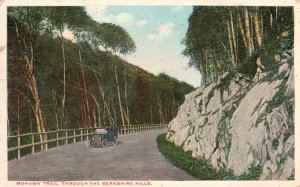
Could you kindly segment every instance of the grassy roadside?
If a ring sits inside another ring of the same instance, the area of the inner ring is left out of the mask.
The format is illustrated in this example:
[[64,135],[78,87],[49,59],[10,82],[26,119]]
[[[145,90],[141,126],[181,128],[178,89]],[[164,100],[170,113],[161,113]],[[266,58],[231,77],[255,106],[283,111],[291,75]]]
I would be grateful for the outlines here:
[[165,134],[161,134],[156,139],[158,146],[159,151],[174,165],[179,168],[183,169],[185,171],[189,174],[200,180],[258,180],[261,173],[261,167],[255,167],[251,168],[248,172],[239,176],[234,176],[231,172],[225,171],[217,171],[210,167],[205,159],[201,159],[192,157],[191,151],[185,152],[182,148],[177,146],[173,143],[168,142],[165,138]]

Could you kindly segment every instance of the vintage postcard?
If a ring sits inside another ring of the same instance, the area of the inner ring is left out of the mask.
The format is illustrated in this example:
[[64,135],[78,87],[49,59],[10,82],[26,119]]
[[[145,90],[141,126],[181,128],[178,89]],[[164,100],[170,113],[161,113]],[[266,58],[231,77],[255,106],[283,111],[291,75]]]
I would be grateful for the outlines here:
[[2,0],[0,16],[2,25],[0,29],[0,83],[1,95],[0,120],[1,165],[0,186],[93,186],[98,187],[163,186],[279,186],[300,187],[299,172],[299,129],[296,124],[299,120],[298,114],[299,86],[299,21],[300,2],[289,0],[261,1],[247,2],[239,0],[230,2],[220,1],[109,1],[51,1]]

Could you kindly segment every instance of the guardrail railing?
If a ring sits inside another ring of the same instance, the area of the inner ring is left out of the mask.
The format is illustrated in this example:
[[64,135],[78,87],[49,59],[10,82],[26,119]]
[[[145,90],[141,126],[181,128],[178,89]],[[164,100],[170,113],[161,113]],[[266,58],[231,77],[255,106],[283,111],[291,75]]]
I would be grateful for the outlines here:
[[[71,129],[51,131],[43,133],[33,133],[23,134],[12,136],[7,136],[8,142],[8,148],[7,150],[8,154],[15,152],[16,156],[11,156],[19,159],[22,156],[29,154],[34,154],[37,152],[49,149],[49,148],[56,147],[64,145],[66,146],[69,144],[89,140],[94,133],[95,129],[100,129],[105,127],[90,127],[92,128],[87,128]],[[159,124],[157,125],[140,125],[122,126],[118,127],[118,131],[120,135],[149,130],[160,129],[167,127],[167,125],[163,124]],[[21,150],[24,150],[27,149],[22,155]],[[41,142],[41,136],[45,139]]]

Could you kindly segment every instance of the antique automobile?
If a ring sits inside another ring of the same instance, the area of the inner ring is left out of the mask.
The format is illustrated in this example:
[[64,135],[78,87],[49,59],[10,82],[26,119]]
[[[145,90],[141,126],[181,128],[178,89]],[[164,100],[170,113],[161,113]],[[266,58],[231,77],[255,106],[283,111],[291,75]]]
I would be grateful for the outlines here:
[[93,148],[102,147],[102,148],[106,148],[109,144],[116,145],[117,145],[118,141],[118,130],[114,128],[107,128],[105,129],[96,129],[94,134],[89,142],[89,146]]

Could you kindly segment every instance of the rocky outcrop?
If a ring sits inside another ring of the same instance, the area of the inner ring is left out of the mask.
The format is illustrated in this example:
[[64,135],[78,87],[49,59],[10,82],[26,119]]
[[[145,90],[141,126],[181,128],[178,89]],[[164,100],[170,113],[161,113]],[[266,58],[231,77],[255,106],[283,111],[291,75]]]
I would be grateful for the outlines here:
[[248,80],[241,75],[226,73],[216,82],[205,87],[201,87],[188,95],[183,105],[181,106],[176,118],[171,121],[167,135],[167,139],[187,151],[191,150],[194,157],[205,157],[210,165],[218,170],[223,169],[232,171],[236,175],[240,175],[248,171],[252,167],[259,166],[263,169],[260,179],[270,179],[285,180],[294,178],[294,152],[295,148],[294,123],[294,79],[293,57],[286,53],[281,59],[281,61],[268,71],[257,73],[253,81]]

